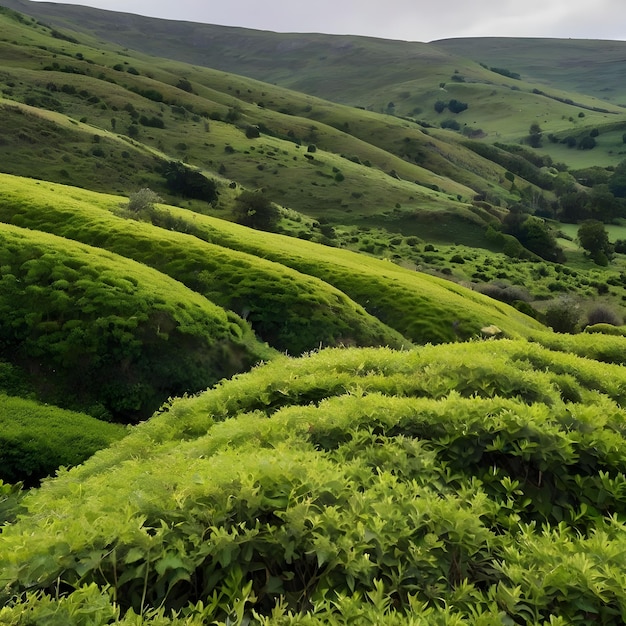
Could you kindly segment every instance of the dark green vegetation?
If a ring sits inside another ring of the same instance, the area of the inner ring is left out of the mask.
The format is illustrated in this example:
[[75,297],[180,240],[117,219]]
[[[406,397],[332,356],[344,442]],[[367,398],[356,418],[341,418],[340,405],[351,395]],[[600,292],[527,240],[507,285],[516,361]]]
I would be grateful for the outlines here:
[[[87,612],[94,623],[140,623],[388,624],[617,624],[626,617],[625,576],[623,568],[626,452],[622,404],[626,378],[622,366],[549,349],[536,342],[493,341],[426,347],[403,353],[382,349],[329,350],[301,359],[281,359],[225,383],[198,397],[176,401],[115,446],[29,495],[21,504],[27,514],[0,535],[0,575],[3,623],[19,624],[53,615],[68,624],[82,624]],[[561,340],[562,351],[609,344],[589,334],[580,341]],[[623,359],[626,339],[610,337],[610,343]]]
[[21,481],[30,486],[49,475],[53,475],[60,466],[73,466],[83,462],[98,450],[122,438],[128,432],[121,425],[109,424],[85,415],[51,406],[38,404],[34,401],[0,394],[0,480],[12,483]]
[[169,396],[204,389],[224,376],[245,369],[270,352],[255,339],[244,322],[177,282],[130,260],[44,233],[0,224],[0,315],[0,357],[19,369],[41,399],[74,408],[80,407],[99,417],[111,416],[122,421],[136,421],[138,417],[147,417]]
[[[0,525],[0,625],[338,624],[616,624],[626,621],[625,518],[626,260],[626,115],[617,91],[607,100],[599,71],[585,93],[566,71],[561,82],[533,58],[559,43],[533,41],[536,50],[498,58],[498,42],[417,44],[321,35],[284,35],[154,20],[46,3],[6,0],[0,14]],[[584,48],[587,61],[607,66],[621,44],[571,42],[562,55]]]

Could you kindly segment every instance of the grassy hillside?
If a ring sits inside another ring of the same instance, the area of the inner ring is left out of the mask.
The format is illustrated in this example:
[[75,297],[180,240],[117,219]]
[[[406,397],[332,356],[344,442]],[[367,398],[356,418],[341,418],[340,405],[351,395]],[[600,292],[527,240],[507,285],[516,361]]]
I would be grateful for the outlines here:
[[325,344],[388,345],[398,347],[405,342],[434,342],[453,341],[480,335],[481,328],[494,324],[507,334],[524,336],[541,325],[512,308],[444,280],[409,270],[392,263],[364,257],[354,253],[288,237],[256,231],[222,220],[171,207],[167,209],[174,223],[193,234],[172,232],[110,214],[120,211],[121,199],[3,175],[0,193],[0,219],[27,228],[45,231],[107,249],[145,263],[175,278],[219,304],[247,318],[258,335],[275,347],[296,354]]
[[[387,345],[399,347],[408,340],[381,323],[341,292],[326,283],[263,258],[263,253],[255,256],[231,250],[207,241],[201,241],[195,236],[196,224],[200,217],[188,211],[177,227],[192,233],[174,232],[134,220],[122,208],[124,198],[85,192],[71,188],[2,176],[0,219],[29,229],[49,232],[107,250],[150,266],[184,284],[216,304],[245,317],[259,338],[276,348],[296,355],[323,345]],[[251,231],[239,225],[238,230],[245,236]]]
[[[298,360],[282,358],[198,397],[179,400],[119,443],[25,497],[20,521],[4,528],[0,538],[1,621],[14,625],[50,616],[77,625],[88,612],[91,624],[202,624],[322,624],[379,623],[400,624],[561,624],[616,623],[625,617],[623,553],[626,536],[621,518],[624,513],[623,367],[519,341],[484,342],[425,347],[406,353],[377,349],[328,350]],[[624,354],[623,338],[610,338]]]
[[[29,487],[38,484],[41,479],[55,474],[58,468],[75,466],[85,461],[97,451],[123,438],[128,431],[121,425],[109,423],[84,414],[65,410],[49,405],[44,405],[31,400],[0,393],[0,482],[21,483]],[[3,499],[0,495],[0,520],[4,521],[3,512]],[[2,369],[7,370],[7,364],[2,364]]]
[[453,54],[520,73],[524,79],[560,88],[569,91],[589,94],[611,103],[621,105],[626,104],[625,72],[623,60],[626,49],[626,41],[580,40],[570,39],[506,38],[492,37],[491,38],[451,39],[432,42],[439,48]]
[[201,390],[223,377],[245,369],[272,353],[254,335],[242,319],[226,311],[179,283],[145,266],[94,247],[86,246],[46,233],[0,224],[0,279],[2,286],[0,293],[0,358],[18,368],[41,399],[67,407],[84,409],[99,417],[112,416],[121,421],[132,421],[149,416],[168,396]]
[[[626,109],[600,89],[620,75],[610,61],[620,47],[596,43],[512,42],[517,61],[495,41],[416,43],[318,35],[289,35],[158,20],[29,0],[0,0],[0,479],[0,625],[199,626],[375,625],[614,624],[625,622],[626,346],[626,167],[622,167]],[[591,217],[608,233],[600,252],[582,249],[577,230]],[[551,50],[558,68],[568,54],[586,53],[578,75],[567,71],[557,80],[541,55]]]
[[[381,112],[439,122],[432,108],[437,99],[471,97],[475,109],[487,100],[495,107],[489,116],[460,115],[461,125],[488,133],[493,139],[503,129],[502,120],[506,119],[510,138],[518,139],[538,117],[553,131],[569,129],[580,111],[590,114],[590,124],[606,123],[605,115],[623,115],[619,108],[622,73],[620,66],[623,44],[619,42],[550,40],[465,39],[426,43],[393,41],[362,37],[334,36],[318,34],[287,34],[163,20],[118,14],[87,8],[8,0],[7,5],[42,18],[56,25],[76,29],[133,50],[243,75],[337,102]],[[155,33],[151,38],[141,37],[140,32]],[[516,74],[522,79],[512,79],[509,74]],[[364,76],[361,67],[369,68]]]

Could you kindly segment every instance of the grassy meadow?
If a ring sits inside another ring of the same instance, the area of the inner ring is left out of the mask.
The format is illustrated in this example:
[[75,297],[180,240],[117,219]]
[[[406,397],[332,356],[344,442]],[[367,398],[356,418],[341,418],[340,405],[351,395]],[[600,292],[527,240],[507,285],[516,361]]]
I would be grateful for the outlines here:
[[618,42],[484,39],[420,43],[315,34],[293,35],[152,19],[76,6],[3,0],[0,14],[0,625],[15,626],[217,626],[361,625],[611,625],[626,622],[624,555],[626,548],[626,355],[626,123]]

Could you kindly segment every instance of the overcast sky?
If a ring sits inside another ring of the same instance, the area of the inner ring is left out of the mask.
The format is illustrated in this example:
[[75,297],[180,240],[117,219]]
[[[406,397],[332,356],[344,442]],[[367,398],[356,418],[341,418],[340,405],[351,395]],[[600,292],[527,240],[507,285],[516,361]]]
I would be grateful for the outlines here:
[[443,38],[485,36],[547,37],[626,40],[626,0],[333,0],[67,0],[67,4],[76,4],[157,17],[284,32],[319,32],[335,34],[353,34],[425,42]]

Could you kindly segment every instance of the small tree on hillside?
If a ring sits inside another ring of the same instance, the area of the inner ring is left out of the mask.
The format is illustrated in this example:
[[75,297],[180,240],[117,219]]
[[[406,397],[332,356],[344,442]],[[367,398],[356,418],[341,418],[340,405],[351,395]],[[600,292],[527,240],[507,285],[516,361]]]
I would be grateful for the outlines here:
[[578,230],[578,239],[581,246],[598,265],[606,265],[613,254],[613,246],[609,243],[608,234],[603,223],[597,220],[585,220],[580,226]]
[[261,230],[270,231],[274,230],[280,217],[279,210],[266,195],[261,192],[244,191],[237,197],[234,212],[236,221],[240,224]]
[[154,208],[154,204],[162,202],[162,198],[149,188],[143,188],[129,195],[129,201],[125,208],[134,216],[139,217],[146,217]]
[[529,133],[527,140],[530,146],[534,148],[539,148],[542,144],[542,132],[539,124],[535,122],[530,126]]

